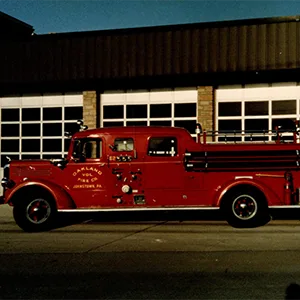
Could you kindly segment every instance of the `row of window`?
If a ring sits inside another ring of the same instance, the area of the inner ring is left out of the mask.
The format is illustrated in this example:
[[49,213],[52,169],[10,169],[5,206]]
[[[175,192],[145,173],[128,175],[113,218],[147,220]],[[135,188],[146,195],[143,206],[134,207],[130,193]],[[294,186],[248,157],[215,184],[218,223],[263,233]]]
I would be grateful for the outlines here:
[[[296,114],[296,100],[278,100],[270,102],[271,106],[269,109],[269,101],[259,101],[251,102],[245,101],[245,107],[244,116],[260,116],[272,114],[273,115],[285,115]],[[221,117],[238,116],[242,116],[242,102],[221,102],[218,104],[219,116]]]
[[14,139],[7,139],[9,140],[1,139],[1,152],[13,153],[16,152],[64,152],[68,150],[70,139],[52,139],[54,138],[46,139],[36,139],[31,138],[25,139],[20,140]]
[[[103,119],[120,119],[124,118],[128,119],[139,118],[148,118],[148,104],[141,104],[139,105],[107,105],[103,106]],[[149,117],[152,118],[172,118],[172,103],[167,104],[150,104]],[[196,117],[196,103],[175,103],[174,106],[174,117]],[[126,113],[124,116],[124,111]]]
[[188,130],[191,134],[195,134],[196,123],[197,123],[196,119],[194,120],[176,120],[170,121],[172,120],[166,121],[165,120],[159,121],[131,121],[111,121],[103,122],[103,127],[107,127],[126,126],[149,126],[147,125],[154,126],[172,126],[184,128]]
[[54,107],[32,108],[21,108],[23,109],[15,108],[1,108],[1,122],[9,122],[30,121],[48,121],[63,120],[61,119],[68,120],[82,119],[82,114],[83,108],[77,106],[75,107]]
[[[178,152],[177,147],[177,139],[174,137],[151,137],[149,141],[147,152],[149,156],[176,156]],[[79,140],[75,143],[75,147],[74,151],[78,156],[81,152],[85,158],[90,159],[96,159],[101,158],[102,154],[102,146],[101,139],[90,140],[84,139],[86,140],[79,141]],[[121,152],[129,152],[134,150],[134,142],[132,138],[125,138],[123,139],[119,138],[114,141],[114,151]]]
[[132,104],[120,105],[104,105],[102,111],[103,115],[102,122],[102,127],[131,126],[172,126],[185,128],[192,134],[194,134],[196,126],[197,107],[196,103],[163,103],[159,104],[140,104],[136,105]]
[[62,122],[58,123],[25,123],[1,124],[1,137],[33,137],[50,136],[54,136],[52,137],[58,136],[63,137],[65,131],[72,132],[76,131],[78,129],[78,125],[74,121],[71,123],[66,123],[62,124]]
[[281,126],[281,128],[288,129],[294,129],[295,127],[295,122],[294,124],[295,119],[291,118],[279,118],[277,119],[256,119],[234,120],[219,120],[218,123],[219,131],[241,131],[242,129],[242,124],[244,129],[243,130],[252,132],[259,131],[263,131],[274,130],[276,127]]

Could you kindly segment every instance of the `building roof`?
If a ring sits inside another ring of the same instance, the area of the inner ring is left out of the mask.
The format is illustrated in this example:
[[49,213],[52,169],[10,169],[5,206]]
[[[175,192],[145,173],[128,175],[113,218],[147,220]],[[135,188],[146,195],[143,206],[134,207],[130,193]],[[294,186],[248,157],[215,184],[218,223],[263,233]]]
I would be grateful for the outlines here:
[[4,94],[25,92],[57,92],[83,90],[145,89],[167,87],[230,84],[243,84],[257,82],[298,81],[300,73],[300,16],[216,22],[172,25],[125,29],[48,34],[30,36],[27,40],[13,41],[0,48],[0,91]]
[[24,22],[4,13],[0,11],[0,38],[10,38],[22,36],[30,36],[34,31],[33,27],[30,25]]

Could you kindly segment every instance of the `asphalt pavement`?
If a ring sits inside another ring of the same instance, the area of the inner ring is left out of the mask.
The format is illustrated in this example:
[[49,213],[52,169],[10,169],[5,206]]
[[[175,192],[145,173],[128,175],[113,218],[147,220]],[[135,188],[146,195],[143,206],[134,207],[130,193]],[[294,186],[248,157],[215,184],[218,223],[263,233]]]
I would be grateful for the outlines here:
[[[98,219],[73,220],[49,232],[41,233],[26,233],[17,227],[12,217],[11,207],[0,206],[0,299],[285,299],[287,288],[292,284],[291,288],[299,299],[300,267],[300,220],[275,220],[262,227],[250,229],[238,229],[230,227],[224,220],[190,220],[186,221],[170,220],[125,220],[119,221],[114,218],[110,220],[108,216]],[[62,218],[71,218],[68,214]]]

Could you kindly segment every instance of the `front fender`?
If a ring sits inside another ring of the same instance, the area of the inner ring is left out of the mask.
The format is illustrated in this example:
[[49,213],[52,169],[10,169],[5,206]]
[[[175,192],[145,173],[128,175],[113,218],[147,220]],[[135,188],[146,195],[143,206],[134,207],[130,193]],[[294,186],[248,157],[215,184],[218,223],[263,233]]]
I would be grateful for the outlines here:
[[262,192],[265,195],[268,206],[271,206],[273,202],[278,203],[281,201],[279,197],[266,185],[254,179],[239,179],[235,180],[232,180],[228,182],[227,182],[222,186],[220,187],[215,195],[214,199],[214,203],[216,203],[216,206],[220,207],[221,203],[222,200],[226,193],[232,189],[241,185],[245,185],[252,186],[256,188]]
[[56,203],[57,207],[57,209],[67,209],[65,208],[71,209],[76,207],[70,195],[62,188],[54,183],[46,181],[40,180],[36,180],[32,181],[25,181],[15,187],[9,194],[6,198],[6,203],[10,204],[14,196],[23,189],[30,187],[39,187],[43,188],[50,193],[53,197]]

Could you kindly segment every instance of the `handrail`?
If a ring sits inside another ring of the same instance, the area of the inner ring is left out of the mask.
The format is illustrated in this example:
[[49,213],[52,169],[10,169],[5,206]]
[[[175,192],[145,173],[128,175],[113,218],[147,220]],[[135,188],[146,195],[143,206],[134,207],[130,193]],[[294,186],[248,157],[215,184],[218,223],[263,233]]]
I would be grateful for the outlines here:
[[[274,130],[258,130],[254,131],[244,130],[237,130],[207,131],[204,129],[201,133],[197,133],[197,142],[205,144],[207,143],[208,138],[210,138],[211,142],[232,142],[236,143],[243,142],[256,142],[267,143],[271,141],[278,143],[299,143],[299,129],[288,129],[288,130],[277,128]],[[256,138],[262,138],[261,140],[255,141]],[[286,137],[293,137],[290,139],[284,137]],[[245,138],[249,138],[249,140],[245,140]]]

